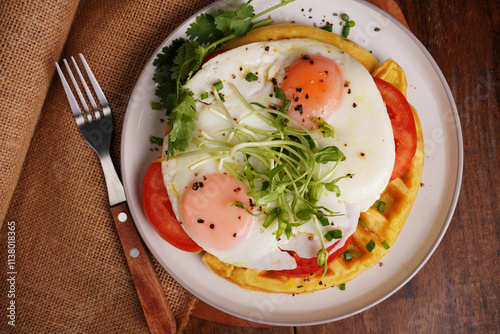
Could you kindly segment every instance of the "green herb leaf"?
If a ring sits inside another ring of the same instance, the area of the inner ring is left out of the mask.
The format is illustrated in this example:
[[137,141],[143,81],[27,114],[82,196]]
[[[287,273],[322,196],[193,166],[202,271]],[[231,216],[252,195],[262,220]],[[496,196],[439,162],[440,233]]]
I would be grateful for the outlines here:
[[194,129],[194,120],[198,119],[198,114],[196,110],[195,101],[193,97],[194,94],[189,90],[185,88],[182,88],[180,94],[180,102],[171,112],[168,122],[170,130],[168,137],[169,141],[168,149],[169,155],[174,156],[176,151],[183,151],[187,148],[192,137],[192,132]]
[[251,72],[250,72],[248,73],[247,73],[245,77],[246,81],[251,82],[256,81],[258,80],[258,76]]
[[343,232],[342,234],[342,230],[340,230],[334,229],[336,230],[331,230],[326,233],[324,237],[325,237],[326,240],[330,241],[334,239],[338,239],[342,238]]
[[313,117],[312,116],[311,121],[319,125],[319,129],[323,132],[323,137],[329,137],[333,138],[334,136],[334,130],[332,126],[327,122],[324,120],[320,118]]
[[390,246],[386,240],[383,240],[385,241],[381,241],[383,242],[381,243],[385,250],[387,250],[391,247]]
[[366,248],[368,252],[372,252],[376,245],[374,241],[371,238],[370,240],[366,246]]
[[210,44],[224,37],[223,31],[219,30],[217,27],[213,16],[208,14],[202,14],[197,17],[195,22],[193,22],[187,30],[186,33],[192,40],[195,40],[201,44]]
[[254,15],[254,11],[253,7],[248,3],[240,5],[236,11],[225,12],[218,15],[215,19],[215,24],[218,29],[225,32],[234,33],[238,37],[242,36],[249,32],[253,26],[253,23],[251,19]]
[[150,139],[150,143],[155,144],[159,146],[162,146],[163,144],[163,138],[154,136],[150,136],[149,141]]
[[335,146],[329,146],[322,149],[314,154],[316,162],[324,164],[330,162],[344,161],[346,158],[345,156],[339,148]]

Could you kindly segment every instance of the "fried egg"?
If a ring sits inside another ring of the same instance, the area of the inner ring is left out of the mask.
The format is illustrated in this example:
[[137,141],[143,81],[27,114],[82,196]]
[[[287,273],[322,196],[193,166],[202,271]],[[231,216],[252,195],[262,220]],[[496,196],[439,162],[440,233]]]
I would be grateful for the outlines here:
[[[273,233],[277,228],[277,221],[267,228],[262,227],[266,214],[261,214],[247,193],[248,185],[237,179],[223,167],[223,160],[228,166],[242,167],[246,163],[242,154],[235,154],[214,159],[219,153],[203,149],[203,140],[208,139],[230,144],[233,136],[228,129],[238,127],[240,122],[257,129],[269,130],[272,126],[251,112],[242,99],[249,103],[256,102],[263,106],[280,105],[282,100],[276,98],[275,87],[280,87],[291,102],[288,114],[298,123],[311,130],[318,126],[310,117],[320,118],[332,126],[335,132],[334,137],[325,137],[318,133],[317,138],[320,148],[335,145],[344,153],[347,159],[337,165],[331,178],[339,178],[340,197],[324,189],[317,204],[339,213],[329,219],[330,226],[319,226],[321,236],[333,228],[342,230],[342,239],[325,242],[326,247],[337,242],[331,252],[341,248],[356,229],[360,213],[367,210],[377,200],[389,181],[394,163],[395,151],[392,127],[383,101],[370,74],[359,62],[336,47],[310,39],[289,39],[254,43],[226,51],[209,60],[184,86],[193,91],[199,116],[193,131],[194,139],[184,153],[162,162],[163,179],[175,214],[189,236],[205,250],[224,262],[253,269],[274,270],[295,269],[296,261],[286,250],[294,251],[303,258],[316,257],[321,246],[316,224],[309,222],[293,228],[293,236],[288,239],[284,235],[278,240]],[[323,174],[335,167],[335,161],[321,166]],[[244,203],[246,209],[232,205],[236,202]],[[220,81],[219,92],[212,87]],[[224,99],[223,109],[217,99]],[[168,148],[165,139],[164,153]]]

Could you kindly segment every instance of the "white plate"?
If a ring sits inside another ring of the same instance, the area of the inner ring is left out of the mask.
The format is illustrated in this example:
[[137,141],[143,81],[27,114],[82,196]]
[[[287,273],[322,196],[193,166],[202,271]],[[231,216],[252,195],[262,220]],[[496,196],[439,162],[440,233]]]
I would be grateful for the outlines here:
[[[290,22],[323,25],[325,21],[333,23],[334,32],[340,33],[340,18],[332,14],[348,13],[357,25],[351,29],[349,38],[371,51],[381,61],[391,57],[405,69],[409,84],[408,99],[418,110],[422,122],[426,150],[422,186],[410,215],[397,241],[383,261],[383,266],[374,266],[346,284],[345,292],[335,288],[302,295],[287,295],[262,293],[243,290],[210,272],[201,261],[201,256],[180,251],[171,246],[156,234],[144,215],[141,204],[141,189],[143,177],[151,161],[160,155],[157,151],[150,152],[149,135],[163,136],[165,123],[158,121],[164,117],[161,112],[151,110],[151,102],[155,100],[154,91],[152,57],[140,77],[132,94],[124,123],[121,151],[122,174],[129,205],[138,229],[148,247],[163,266],[176,280],[197,297],[216,308],[244,319],[274,325],[313,325],[338,320],[358,313],[384,300],[408,282],[425,263],[437,247],[449,224],[456,205],[462,176],[463,156],[462,138],[457,111],[449,88],[436,63],[418,40],[400,23],[377,7],[362,1],[332,0],[299,0],[272,13],[275,22]],[[238,5],[238,1],[225,1],[216,3],[200,11],[174,31],[157,50],[155,54],[177,37],[184,36],[184,32],[197,15],[207,11],[212,13],[219,7],[232,8]],[[279,1],[255,0],[253,4],[258,12]]]

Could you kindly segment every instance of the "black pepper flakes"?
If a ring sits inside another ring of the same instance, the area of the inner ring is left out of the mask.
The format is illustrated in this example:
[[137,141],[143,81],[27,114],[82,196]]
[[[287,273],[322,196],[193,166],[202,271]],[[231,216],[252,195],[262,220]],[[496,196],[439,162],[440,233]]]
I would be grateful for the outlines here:
[[271,80],[273,84],[273,85],[277,85],[277,79],[276,78],[272,78]]
[[298,100],[299,102],[299,97],[295,96],[293,96],[293,100],[297,102]]
[[204,222],[204,220],[203,219],[199,219],[196,221],[200,224],[203,224]]
[[307,99],[309,99],[309,94],[306,94],[305,97]]
[[210,228],[213,229],[215,228],[215,226],[212,222],[212,224],[210,224]]
[[235,239],[237,235],[237,233],[234,233],[233,236]]
[[249,198],[249,203],[250,207],[254,207],[255,205],[252,200],[253,199]]
[[267,45],[265,48],[265,51],[269,51],[270,49],[269,45],[268,47]]
[[358,107],[357,106],[356,102],[355,104],[354,102],[352,106],[354,107],[352,108],[354,108]]
[[236,194],[237,193],[241,191],[241,188],[239,187],[233,190]]
[[300,91],[301,93],[303,89],[301,88],[296,88],[296,91],[300,93]]
[[315,61],[311,60],[308,62],[312,65],[315,63],[313,62]]
[[192,188],[195,192],[196,191],[200,188],[199,183],[200,182],[195,182],[194,184],[193,182]]
[[303,113],[303,110],[302,105],[297,105],[294,109],[294,110],[299,111],[300,115],[304,114]]
[[351,94],[351,89],[349,88],[347,93],[350,94]]

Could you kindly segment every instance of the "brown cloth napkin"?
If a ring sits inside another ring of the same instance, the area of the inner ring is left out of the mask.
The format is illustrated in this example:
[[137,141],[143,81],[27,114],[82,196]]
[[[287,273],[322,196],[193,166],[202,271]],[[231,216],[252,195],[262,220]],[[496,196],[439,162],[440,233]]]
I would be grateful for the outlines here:
[[[33,333],[148,333],[147,327],[110,213],[107,193],[99,161],[78,131],[60,82],[54,75],[54,62],[82,52],[91,66],[110,103],[116,127],[112,148],[115,167],[119,168],[119,144],[126,106],[138,76],[155,49],[181,22],[213,1],[209,0],[180,1],[66,0],[0,1],[0,222],[3,226],[0,232],[0,272],[0,332]],[[171,304],[179,329],[184,327],[196,299],[169,276],[155,260],[156,267]],[[391,0],[372,1],[404,22],[400,8]],[[15,328],[7,324],[6,308],[15,300]],[[15,254],[11,269],[7,267],[9,250],[13,249]],[[15,298],[8,297],[8,291],[13,289]]]

